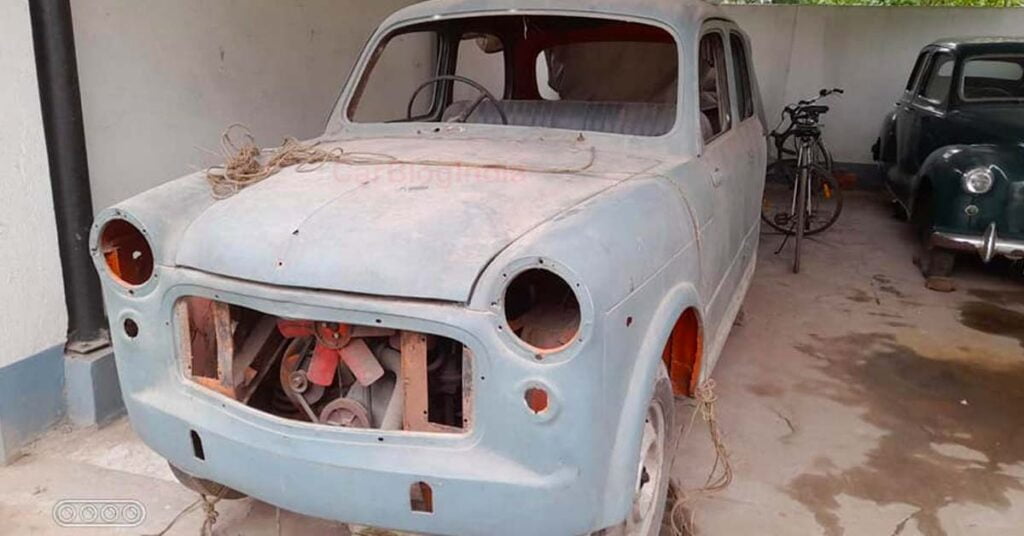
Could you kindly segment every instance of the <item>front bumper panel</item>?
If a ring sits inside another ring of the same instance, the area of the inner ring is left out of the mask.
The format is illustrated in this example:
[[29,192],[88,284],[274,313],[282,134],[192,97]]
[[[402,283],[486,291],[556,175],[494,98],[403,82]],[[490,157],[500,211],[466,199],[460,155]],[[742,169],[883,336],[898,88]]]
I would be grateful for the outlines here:
[[[570,361],[553,364],[534,363],[513,353],[495,330],[490,313],[469,310],[457,304],[372,298],[254,284],[195,271],[157,267],[159,283],[131,296],[110,285],[105,286],[108,309],[115,327],[130,317],[141,327],[134,338],[117,329],[113,334],[118,368],[130,418],[141,439],[173,464],[196,476],[219,482],[259,499],[303,514],[340,521],[433,534],[583,534],[613,523],[599,507],[608,500],[605,483],[615,438],[594,400],[601,399],[602,347],[596,339],[588,340]],[[172,306],[183,296],[202,296],[289,318],[310,318],[432,333],[458,340],[473,352],[473,427],[464,434],[437,434],[332,428],[271,416],[195,384],[184,376],[175,350],[178,344]],[[410,509],[410,487],[421,481],[432,486],[433,513],[425,514]],[[548,412],[534,415],[524,403],[523,391],[540,384],[551,396]],[[202,440],[204,460],[196,456],[192,432]]]
[[945,232],[941,231],[933,233],[931,241],[933,246],[952,250],[978,253],[984,262],[990,262],[996,255],[1016,260],[1024,259],[1024,240],[1002,238],[998,236],[997,226],[994,221],[988,227],[983,235],[979,236],[959,233]]

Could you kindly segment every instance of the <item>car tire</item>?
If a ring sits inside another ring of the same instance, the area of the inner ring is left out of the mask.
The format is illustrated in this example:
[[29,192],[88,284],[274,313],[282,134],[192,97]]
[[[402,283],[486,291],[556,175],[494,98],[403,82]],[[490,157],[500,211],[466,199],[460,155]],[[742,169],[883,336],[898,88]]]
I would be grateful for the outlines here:
[[934,226],[933,212],[934,208],[932,194],[926,190],[919,195],[914,207],[913,220],[916,229],[918,242],[915,260],[924,278],[943,277],[948,277],[952,274],[955,267],[956,256],[954,252],[935,247],[931,243],[931,237]]
[[216,497],[227,500],[238,500],[247,497],[245,494],[221,484],[208,480],[193,476],[189,474],[169,463],[171,471],[177,480],[186,487],[200,494],[210,497]]
[[663,366],[660,371],[652,399],[649,403],[641,439],[637,484],[633,505],[625,521],[621,524],[592,533],[591,536],[657,536],[661,531],[665,514],[671,475],[672,461],[678,433],[675,424],[674,398],[669,378]]

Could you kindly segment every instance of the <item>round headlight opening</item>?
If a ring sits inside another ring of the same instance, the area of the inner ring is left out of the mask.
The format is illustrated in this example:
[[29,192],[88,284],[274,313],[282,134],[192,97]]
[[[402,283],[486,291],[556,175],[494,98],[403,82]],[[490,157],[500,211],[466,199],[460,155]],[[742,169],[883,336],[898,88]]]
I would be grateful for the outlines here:
[[994,177],[990,169],[986,168],[976,168],[965,173],[963,177],[964,188],[968,192],[974,194],[983,194],[989,192],[992,188],[994,184]]
[[124,219],[112,219],[103,226],[99,238],[99,248],[111,277],[123,285],[132,286],[138,286],[144,284],[152,277],[154,270],[154,260],[152,250],[144,234],[134,225]]
[[560,350],[572,343],[580,332],[581,316],[580,305],[576,295],[569,283],[556,274],[548,270],[536,268],[524,271],[515,276],[506,289],[504,297],[504,309],[506,320],[511,330],[523,343],[539,351],[550,353]]

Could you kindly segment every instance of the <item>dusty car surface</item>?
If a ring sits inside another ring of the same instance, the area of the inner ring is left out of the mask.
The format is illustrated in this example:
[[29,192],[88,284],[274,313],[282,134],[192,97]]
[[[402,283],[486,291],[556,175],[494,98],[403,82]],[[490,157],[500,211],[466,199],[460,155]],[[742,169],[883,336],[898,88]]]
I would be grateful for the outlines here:
[[875,158],[885,171],[890,191],[920,229],[922,244],[919,261],[925,276],[947,276],[953,271],[956,251],[976,252],[987,262],[996,256],[1024,259],[1024,83],[1024,38],[975,38],[937,41],[921,50],[905,91],[893,112],[885,119],[879,139],[874,148]]
[[173,181],[102,212],[95,225],[91,242],[104,287],[124,396],[135,431],[192,487],[211,493],[244,493],[296,512],[341,521],[433,534],[585,534],[597,531],[656,534],[662,517],[676,432],[672,396],[688,396],[710,375],[753,275],[766,156],[759,100],[746,36],[713,5],[687,1],[599,0],[582,7],[570,0],[446,0],[418,4],[394,14],[373,34],[317,146],[339,155],[335,162],[287,168],[238,192],[215,196],[202,173]]

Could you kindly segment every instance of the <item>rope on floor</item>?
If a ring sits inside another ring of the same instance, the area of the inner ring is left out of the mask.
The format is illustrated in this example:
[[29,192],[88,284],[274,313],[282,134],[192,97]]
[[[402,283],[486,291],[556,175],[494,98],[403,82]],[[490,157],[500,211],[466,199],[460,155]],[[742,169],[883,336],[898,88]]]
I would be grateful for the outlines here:
[[716,409],[717,397],[714,380],[709,379],[698,387],[695,392],[696,407],[685,433],[677,442],[674,452],[678,452],[678,448],[684,444],[694,426],[697,416],[701,416],[708,427],[709,434],[715,453],[715,460],[704,485],[700,489],[686,490],[676,478],[670,480],[669,498],[668,503],[671,507],[668,515],[673,536],[696,536],[695,515],[692,504],[698,498],[720,492],[729,487],[733,479],[733,469],[730,457],[717,416]]
[[216,505],[222,498],[223,491],[221,495],[214,496],[203,494],[199,494],[199,498],[178,513],[164,529],[159,532],[148,536],[165,536],[179,521],[198,508],[201,507],[204,513],[205,518],[200,529],[200,536],[213,536],[213,528],[217,521],[219,515],[216,509]]

